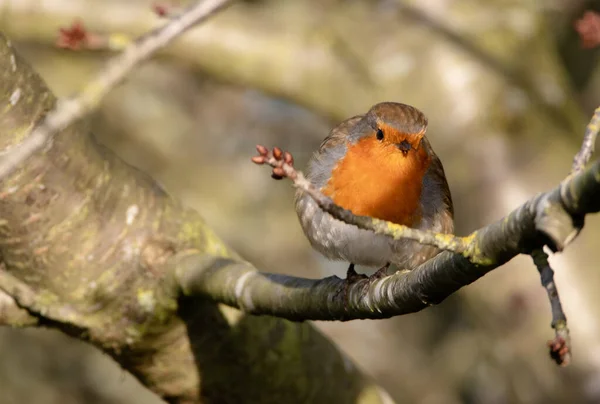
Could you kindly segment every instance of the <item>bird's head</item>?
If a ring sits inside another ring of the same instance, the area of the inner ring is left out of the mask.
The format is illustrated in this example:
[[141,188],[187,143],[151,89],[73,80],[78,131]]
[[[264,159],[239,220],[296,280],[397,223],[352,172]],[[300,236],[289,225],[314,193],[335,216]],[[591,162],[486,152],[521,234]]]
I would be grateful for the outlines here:
[[373,106],[359,123],[353,127],[350,133],[350,140],[354,142],[372,140],[364,143],[367,147],[379,149],[380,153],[401,155],[405,157],[412,157],[409,155],[417,153],[427,129],[427,120],[423,113],[414,107],[405,104],[390,102],[383,102]]

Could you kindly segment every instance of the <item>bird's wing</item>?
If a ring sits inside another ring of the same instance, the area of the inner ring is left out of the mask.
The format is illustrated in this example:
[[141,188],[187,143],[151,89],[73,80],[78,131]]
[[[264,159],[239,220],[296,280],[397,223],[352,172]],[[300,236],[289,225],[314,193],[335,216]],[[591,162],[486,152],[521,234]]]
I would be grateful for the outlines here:
[[358,115],[347,119],[331,130],[329,134],[323,141],[318,149],[318,153],[322,153],[328,149],[335,147],[345,142],[347,136],[351,127],[355,125],[359,120],[363,118],[363,115]]
[[428,169],[428,174],[437,184],[443,196],[442,201],[447,207],[447,211],[449,215],[449,219],[452,220],[454,214],[452,198],[441,160],[439,158],[433,150],[431,145],[427,137],[423,137],[422,144],[427,150],[431,158],[430,165]]
[[307,177],[317,188],[321,188],[326,184],[333,169],[339,159],[343,157],[346,149],[345,145],[347,137],[351,129],[363,116],[355,116],[344,121],[330,131],[329,135],[325,138],[318,149],[313,155],[309,162],[307,173]]
[[454,215],[453,204],[449,187],[441,160],[434,154],[431,161],[429,169],[434,176],[439,180],[440,185],[442,189],[443,201],[448,207],[448,211],[450,214],[451,219]]

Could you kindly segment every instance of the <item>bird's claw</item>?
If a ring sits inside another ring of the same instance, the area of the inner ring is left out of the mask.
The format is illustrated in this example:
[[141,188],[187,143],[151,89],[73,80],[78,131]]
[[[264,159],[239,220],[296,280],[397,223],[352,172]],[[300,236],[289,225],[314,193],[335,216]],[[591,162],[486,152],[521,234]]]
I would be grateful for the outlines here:
[[354,269],[354,265],[350,265],[350,266],[347,271],[345,282],[349,285],[350,285],[360,280],[368,279],[367,275],[362,274],[358,274]]
[[388,274],[388,268],[390,267],[390,263],[388,263],[382,267],[370,276],[369,277],[369,281],[373,281],[384,278],[389,275]]
[[354,264],[351,264],[348,269],[346,275],[343,285],[342,291],[344,302],[348,305],[349,297],[349,288],[354,284],[362,280],[368,279],[367,275],[362,274],[358,274],[354,269]]

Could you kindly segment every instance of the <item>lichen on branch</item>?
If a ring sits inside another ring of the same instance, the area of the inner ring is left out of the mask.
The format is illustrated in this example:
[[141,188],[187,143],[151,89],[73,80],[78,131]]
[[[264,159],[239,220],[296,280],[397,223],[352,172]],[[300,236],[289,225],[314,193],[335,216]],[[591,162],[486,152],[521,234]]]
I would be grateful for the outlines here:
[[465,256],[445,251],[411,271],[403,271],[375,281],[360,280],[347,285],[344,280],[334,276],[318,280],[313,280],[259,272],[250,264],[240,260],[215,258],[213,263],[207,264],[204,257],[200,266],[193,255],[186,257],[185,265],[179,263],[177,275],[184,294],[189,295],[199,294],[254,314],[266,314],[296,320],[346,320],[390,317],[415,312],[442,301],[448,296],[510,260],[518,254],[528,254],[548,243],[548,238],[536,227],[537,218],[550,206],[558,206],[573,218],[600,211],[600,159],[579,173],[570,177],[557,187],[531,199],[500,220],[472,233],[472,248],[488,260],[483,264],[473,263]]

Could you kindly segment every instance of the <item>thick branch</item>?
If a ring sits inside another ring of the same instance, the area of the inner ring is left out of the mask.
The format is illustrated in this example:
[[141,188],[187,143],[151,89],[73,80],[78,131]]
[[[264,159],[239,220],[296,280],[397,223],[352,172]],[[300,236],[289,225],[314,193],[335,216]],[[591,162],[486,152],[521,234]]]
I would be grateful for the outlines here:
[[38,319],[30,314],[29,312],[18,305],[13,297],[0,290],[0,326],[8,326],[19,327],[34,326],[38,324]]
[[[259,273],[249,264],[235,260],[217,259],[208,264],[192,255],[179,260],[177,272],[180,284],[185,294],[190,295],[200,294],[254,314],[268,314],[295,320],[345,320],[371,318],[385,318],[418,311],[432,304],[437,304],[462,287],[471,283],[521,253],[529,253],[549,242],[548,238],[538,230],[537,223],[550,207],[566,211],[570,218],[579,218],[586,214],[598,212],[600,208],[600,161],[596,161],[590,167],[570,178],[553,190],[533,198],[504,218],[473,233],[472,238],[473,247],[483,259],[482,264],[474,264],[461,255],[444,252],[410,272],[400,272],[388,277],[373,281],[364,280],[347,285],[345,281],[334,276],[320,280],[311,280],[280,275]],[[347,294],[342,292],[345,287],[349,288]]]
[[[203,298],[177,300],[179,289],[172,281],[170,257],[187,251],[233,258],[237,254],[227,248],[196,213],[170,197],[146,175],[126,164],[93,140],[85,121],[79,121],[63,130],[42,153],[36,153],[18,170],[0,183],[0,254],[5,267],[1,272],[0,285],[14,294],[9,306],[10,313],[27,319],[30,312],[40,322],[92,343],[109,355],[151,390],[172,403],[223,402],[270,402],[275,397],[282,402],[354,402],[364,404],[384,402],[386,396],[325,338],[308,323],[298,324],[275,318],[248,316]],[[54,107],[55,98],[41,80],[8,44],[6,39],[0,35],[0,103],[6,107],[0,112],[0,149],[18,143],[29,133],[29,129]],[[5,303],[0,300],[0,318]],[[27,310],[18,310],[16,301]]]
[[55,304],[56,297],[51,296],[47,293],[38,293],[30,288],[28,285],[4,270],[0,270],[0,290],[13,298],[17,306],[27,311],[32,317],[43,318],[51,321],[74,325],[79,328],[84,328],[87,324],[86,318],[79,313],[72,307],[66,304]]

